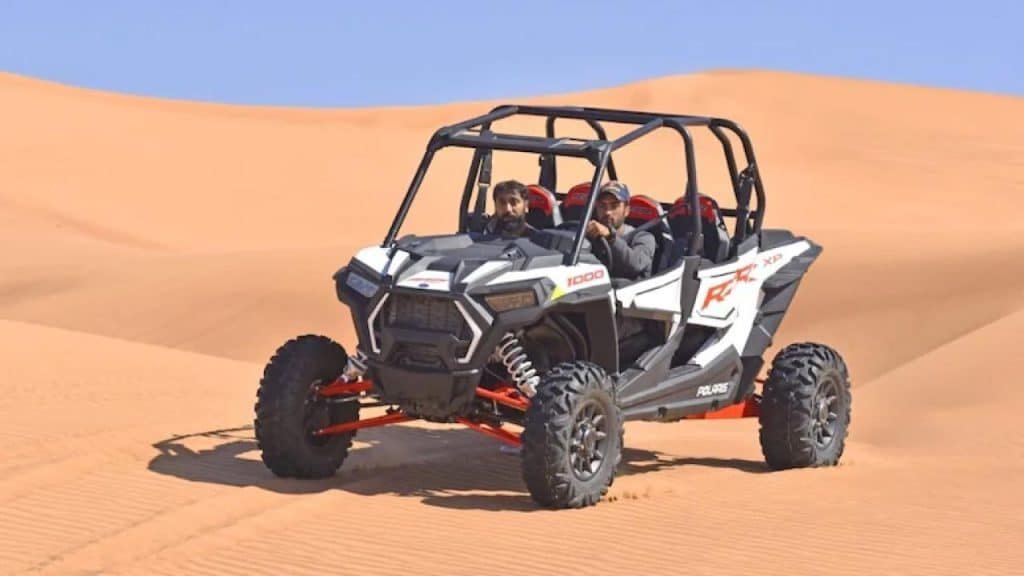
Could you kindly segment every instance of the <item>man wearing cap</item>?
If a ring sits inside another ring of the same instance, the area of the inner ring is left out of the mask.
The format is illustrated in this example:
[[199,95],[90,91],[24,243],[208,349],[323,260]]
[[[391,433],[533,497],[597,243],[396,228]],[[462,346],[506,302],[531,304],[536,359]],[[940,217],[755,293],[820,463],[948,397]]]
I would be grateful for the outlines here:
[[614,278],[623,278],[632,280],[650,277],[656,245],[656,241],[653,235],[645,230],[631,234],[635,228],[624,222],[629,213],[629,190],[622,182],[610,181],[601,187],[595,208],[595,219],[588,222],[585,233],[591,242],[595,256],[607,266],[609,262],[608,255],[604,253],[603,243],[595,241],[601,237],[605,238],[612,253],[610,275]]

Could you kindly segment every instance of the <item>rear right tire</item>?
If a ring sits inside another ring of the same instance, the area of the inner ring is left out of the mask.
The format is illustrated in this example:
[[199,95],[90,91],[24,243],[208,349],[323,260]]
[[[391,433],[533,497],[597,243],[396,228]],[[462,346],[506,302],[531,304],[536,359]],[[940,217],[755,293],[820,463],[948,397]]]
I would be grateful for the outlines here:
[[852,401],[847,367],[840,355],[828,346],[814,343],[797,343],[785,347],[774,358],[763,390],[760,408],[760,442],[763,454],[769,467],[775,470],[802,467],[835,466],[839,461],[843,452],[850,422]]

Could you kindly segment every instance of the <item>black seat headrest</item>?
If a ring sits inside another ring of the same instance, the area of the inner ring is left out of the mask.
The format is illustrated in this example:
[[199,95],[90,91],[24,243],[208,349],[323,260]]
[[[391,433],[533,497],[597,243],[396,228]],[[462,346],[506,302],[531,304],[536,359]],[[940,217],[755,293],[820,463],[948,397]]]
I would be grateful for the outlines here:
[[[700,210],[701,231],[703,238],[703,257],[716,262],[720,262],[726,259],[729,249],[729,239],[726,227],[717,202],[712,197],[702,194],[698,194],[698,199]],[[685,195],[675,201],[668,216],[668,223],[676,242],[687,242],[692,232],[692,218],[689,204]]]

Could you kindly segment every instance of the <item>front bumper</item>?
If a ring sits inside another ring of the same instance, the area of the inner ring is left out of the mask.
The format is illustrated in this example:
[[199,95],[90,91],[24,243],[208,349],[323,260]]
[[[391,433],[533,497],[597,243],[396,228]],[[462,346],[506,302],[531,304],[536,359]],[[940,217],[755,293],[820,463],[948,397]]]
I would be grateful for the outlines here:
[[481,375],[480,369],[448,371],[437,370],[409,369],[382,362],[370,361],[372,376],[382,402],[401,406],[406,413],[425,418],[439,419],[443,420],[468,413],[471,409]]
[[398,405],[407,413],[421,417],[445,420],[465,413],[471,408],[481,376],[481,365],[471,362],[483,337],[481,318],[470,316],[471,305],[452,297],[414,291],[394,290],[382,298],[382,303],[367,318],[371,352],[368,364],[381,401]]
[[535,321],[540,317],[551,288],[534,280],[484,291],[486,294],[531,288],[538,290],[537,306],[501,312],[492,311],[483,300],[483,294],[469,294],[460,289],[446,292],[399,287],[360,270],[361,274],[380,284],[380,289],[369,296],[361,295],[346,285],[348,270],[342,270],[336,276],[339,300],[349,305],[359,339],[359,348],[367,358],[367,378],[375,382],[377,395],[382,402],[398,405],[408,413],[423,417],[445,419],[463,414],[472,404],[485,366],[496,345],[506,332]]

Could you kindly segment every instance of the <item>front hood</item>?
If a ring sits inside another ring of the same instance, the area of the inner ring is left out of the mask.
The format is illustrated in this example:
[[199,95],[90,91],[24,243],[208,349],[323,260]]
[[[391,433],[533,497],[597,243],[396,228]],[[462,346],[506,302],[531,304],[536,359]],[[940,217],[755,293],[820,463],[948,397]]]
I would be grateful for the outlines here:
[[[508,240],[475,240],[467,236],[438,236],[440,237],[402,238],[392,250],[378,246],[361,249],[350,264],[334,275],[339,299],[350,307],[354,315],[361,348],[374,356],[387,348],[374,327],[387,302],[402,302],[401,318],[414,317],[428,325],[445,322],[453,309],[439,301],[450,300],[474,331],[467,357],[483,342],[485,328],[497,326],[499,331],[534,322],[547,308],[566,300],[574,302],[606,297],[610,286],[605,269],[601,264],[581,262],[575,266],[565,266],[565,252],[547,248],[537,243],[537,237]],[[496,311],[486,301],[488,295],[532,289],[536,296],[535,305]],[[432,292],[444,296],[440,298],[421,298]],[[565,249],[557,237],[552,245]]]
[[585,240],[579,263],[572,267],[564,265],[565,254],[572,248],[573,231],[543,230],[530,239],[523,238],[483,240],[466,235],[406,237],[399,240],[393,252],[381,247],[366,248],[356,254],[355,260],[374,271],[380,277],[389,277],[391,287],[443,293],[488,293],[508,285],[528,283],[542,278],[548,280],[554,301],[575,292],[607,289],[610,285],[605,269],[589,251],[589,244]]
[[367,249],[357,254],[356,258],[382,275],[391,276],[395,286],[436,291],[463,291],[489,283],[507,272],[547,269],[563,266],[564,252],[546,248],[525,238],[479,240],[466,235],[446,235],[448,236],[406,237],[399,240],[393,255],[389,259],[386,248]]

